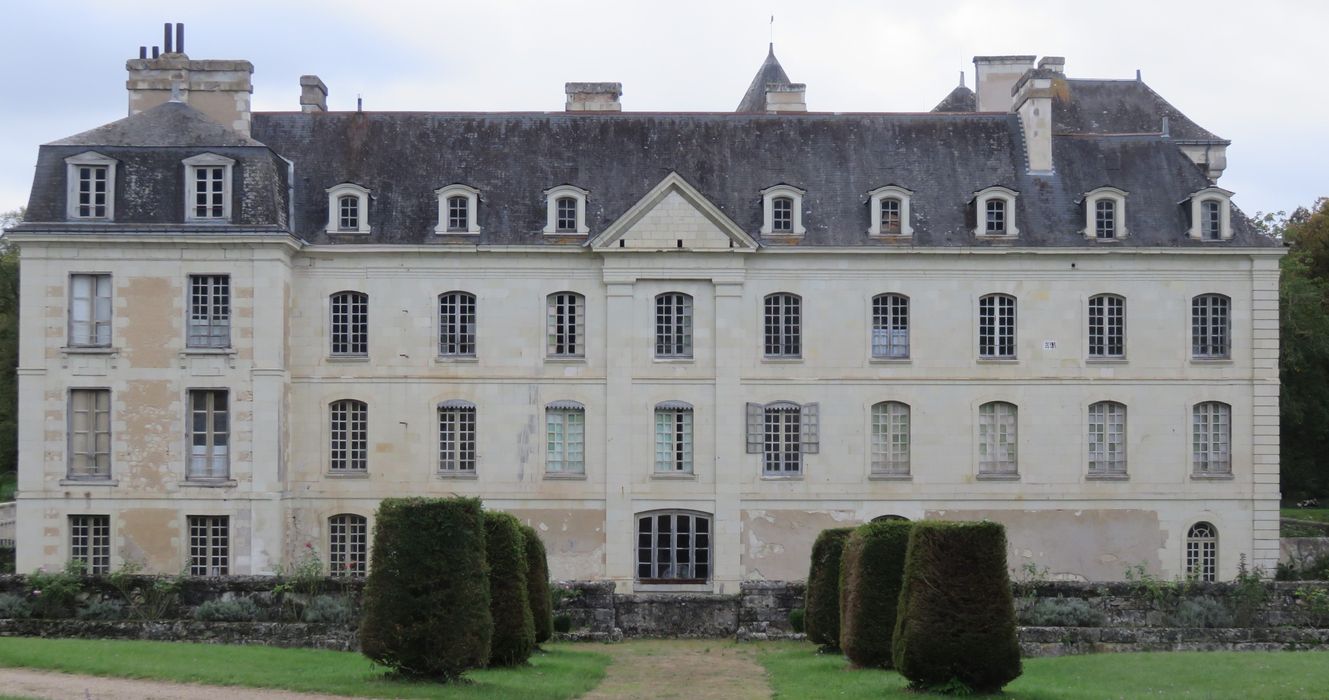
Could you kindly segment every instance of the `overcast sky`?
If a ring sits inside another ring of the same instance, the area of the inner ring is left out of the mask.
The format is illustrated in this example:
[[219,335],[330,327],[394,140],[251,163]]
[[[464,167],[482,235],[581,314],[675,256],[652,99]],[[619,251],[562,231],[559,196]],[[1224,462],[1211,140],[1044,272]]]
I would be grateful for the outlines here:
[[138,45],[161,44],[163,21],[186,23],[186,52],[193,58],[249,59],[254,65],[254,110],[298,110],[298,76],[317,73],[329,87],[331,110],[353,109],[360,94],[366,110],[562,110],[566,81],[622,81],[625,110],[732,111],[764,57],[772,27],[777,55],[793,81],[807,83],[808,108],[815,111],[927,111],[954,87],[962,69],[972,84],[974,54],[1062,55],[1071,77],[1130,78],[1140,68],[1147,83],[1201,126],[1233,141],[1221,185],[1236,192],[1236,202],[1247,212],[1289,210],[1329,194],[1329,93],[1324,80],[1323,38],[1329,23],[1329,2],[1314,0],[1113,1],[821,0],[677,0],[665,3],[630,0],[542,1],[232,0],[222,3],[163,1],[108,2],[47,0],[5,4],[0,56],[5,94],[0,100],[0,212],[26,204],[37,146],[126,116],[124,60],[136,56]]

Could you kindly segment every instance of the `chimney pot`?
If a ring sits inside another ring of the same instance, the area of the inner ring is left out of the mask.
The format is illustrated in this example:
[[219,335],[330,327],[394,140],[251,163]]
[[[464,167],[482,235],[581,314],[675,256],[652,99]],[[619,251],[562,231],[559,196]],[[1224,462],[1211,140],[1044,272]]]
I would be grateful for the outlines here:
[[317,75],[302,75],[299,80],[301,89],[300,104],[302,112],[327,112],[327,87]]
[[622,110],[620,99],[622,92],[622,84],[615,82],[567,82],[565,86],[566,103],[565,110],[569,112],[579,111],[618,112]]
[[164,53],[168,54],[173,53],[173,45],[172,26],[170,22],[164,23],[163,36],[164,37],[163,41]]

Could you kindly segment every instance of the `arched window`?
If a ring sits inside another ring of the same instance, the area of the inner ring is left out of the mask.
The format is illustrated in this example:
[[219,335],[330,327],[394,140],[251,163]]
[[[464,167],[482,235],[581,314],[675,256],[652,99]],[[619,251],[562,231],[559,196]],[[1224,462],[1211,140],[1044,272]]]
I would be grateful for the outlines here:
[[693,301],[691,296],[684,293],[673,292],[657,295],[656,300],[656,330],[655,353],[657,358],[691,358],[693,354]]
[[872,340],[871,350],[873,359],[905,359],[909,357],[910,343],[909,298],[899,294],[881,294],[873,297]]
[[439,433],[439,471],[445,474],[475,474],[476,466],[476,407],[472,402],[461,400],[453,400],[440,403],[438,407]]
[[547,356],[552,357],[565,357],[572,358],[585,357],[585,300],[583,295],[573,292],[558,292],[547,296]]
[[979,475],[990,475],[1013,476],[1018,474],[1017,450],[1018,440],[1018,413],[1016,405],[1006,402],[987,402],[979,407],[978,442]]
[[367,519],[363,516],[352,514],[339,514],[330,517],[328,522],[329,542],[328,546],[330,575],[334,577],[364,577],[367,572]]
[[1111,294],[1100,294],[1089,298],[1088,319],[1088,355],[1093,359],[1121,358],[1125,357],[1125,301],[1123,297]]
[[637,514],[637,579],[639,583],[704,584],[710,579],[712,557],[711,542],[711,518],[709,514],[691,511],[655,511]]
[[370,190],[354,183],[344,182],[326,190],[328,197],[328,220],[326,232],[330,234],[366,234],[371,233],[368,218],[369,210]]
[[368,339],[368,294],[355,291],[343,291],[333,294],[330,299],[331,316],[331,328],[330,335],[332,356],[366,356]]
[[766,235],[786,236],[803,235],[805,231],[802,216],[802,205],[804,190],[785,184],[778,184],[762,190],[763,206],[763,223],[759,233]]
[[472,357],[476,355],[476,297],[468,292],[454,291],[439,295],[439,355],[450,357]]
[[361,401],[348,399],[331,402],[329,409],[330,469],[333,473],[364,472],[367,468],[367,404]]
[[879,402],[872,406],[872,423],[871,470],[874,475],[908,476],[910,472],[910,409],[908,405],[893,401]]
[[1016,199],[1018,192],[1002,186],[992,186],[976,192],[972,203],[976,226],[973,231],[977,237],[1017,237],[1019,232],[1014,220]]
[[909,518],[895,514],[887,514],[872,518],[871,522],[910,522]]
[[584,235],[589,233],[586,221],[586,203],[589,192],[570,184],[564,184],[549,189],[544,192],[546,199],[546,223],[543,233],[553,235]]
[[1185,569],[1187,578],[1203,582],[1215,582],[1217,575],[1217,529],[1210,523],[1201,521],[1191,526],[1186,536]]
[[764,300],[764,353],[766,357],[777,358],[797,358],[801,356],[801,298],[797,295],[789,293],[774,293],[766,296]]
[[1193,476],[1231,476],[1231,407],[1226,403],[1211,401],[1196,404],[1193,409]]
[[1194,359],[1227,359],[1230,355],[1230,298],[1222,294],[1211,293],[1194,296],[1192,303],[1192,354]]
[[461,183],[456,183],[434,190],[438,200],[438,222],[434,229],[434,233],[443,235],[452,234],[472,235],[480,233],[477,217],[477,210],[479,201],[477,189]]
[[1090,405],[1088,424],[1088,450],[1089,472],[1090,476],[1124,476],[1127,472],[1126,439],[1126,408],[1124,404],[1111,401],[1101,401]]
[[984,359],[1014,359],[1016,355],[1016,297],[1005,294],[988,294],[979,299],[979,358]]

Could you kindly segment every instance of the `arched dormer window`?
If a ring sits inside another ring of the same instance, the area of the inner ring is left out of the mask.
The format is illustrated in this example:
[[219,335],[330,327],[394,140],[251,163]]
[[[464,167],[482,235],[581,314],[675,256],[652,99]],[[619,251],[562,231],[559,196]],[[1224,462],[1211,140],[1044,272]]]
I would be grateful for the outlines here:
[[346,182],[327,189],[329,218],[326,230],[328,234],[370,234],[370,226],[368,217],[370,190],[353,183]]
[[805,191],[787,184],[780,184],[762,190],[763,204],[763,224],[760,231],[761,235],[790,236],[799,236],[805,233],[802,217],[802,202]]
[[1190,225],[1188,236],[1193,239],[1203,241],[1224,241],[1232,238],[1230,198],[1233,192],[1214,186],[1197,191],[1181,204],[1188,207]]
[[874,236],[911,236],[913,232],[910,213],[910,199],[913,193],[909,190],[893,185],[888,185],[869,192],[869,206],[871,221],[868,234]]
[[438,200],[438,222],[434,230],[435,234],[474,235],[481,233],[478,223],[478,189],[457,182],[435,190]]
[[1085,227],[1082,232],[1087,239],[1098,241],[1110,241],[1125,238],[1128,234],[1125,222],[1125,209],[1127,192],[1110,186],[1104,186],[1086,193],[1082,200],[1085,217]]
[[586,203],[589,192],[576,186],[565,184],[545,190],[547,210],[547,220],[543,233],[551,235],[585,235],[590,232],[586,222]]
[[67,170],[67,219],[74,221],[114,221],[114,203],[116,160],[92,151],[88,151],[66,158]]
[[1002,186],[994,186],[975,192],[973,201],[976,225],[973,231],[977,237],[1001,237],[1005,238],[1018,236],[1019,231],[1015,219],[1015,202],[1018,192]]

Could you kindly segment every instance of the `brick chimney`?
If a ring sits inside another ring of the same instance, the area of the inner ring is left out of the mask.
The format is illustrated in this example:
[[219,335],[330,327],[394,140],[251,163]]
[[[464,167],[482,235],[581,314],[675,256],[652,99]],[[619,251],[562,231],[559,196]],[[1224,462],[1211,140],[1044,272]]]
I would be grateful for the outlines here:
[[620,99],[622,92],[622,84],[614,82],[570,82],[565,84],[566,102],[565,110],[569,112],[585,111],[606,112],[618,112],[622,110]]
[[317,75],[305,75],[300,77],[301,94],[300,99],[301,112],[327,112],[327,87]]
[[174,99],[184,102],[222,124],[229,126],[245,136],[250,136],[250,125],[253,64],[242,60],[192,60],[184,53],[184,30],[182,24],[175,24],[175,41],[173,46],[171,27],[168,23],[164,31],[164,53],[158,55],[157,47],[153,47],[153,57],[147,57],[145,48],[140,48],[140,57],[126,61],[128,100],[128,112],[131,116]]
[[1012,89],[1016,82],[1028,71],[1033,68],[1036,56],[1030,55],[1018,56],[975,56],[973,60],[976,68],[976,112],[1007,112],[1014,111],[1012,101]]

